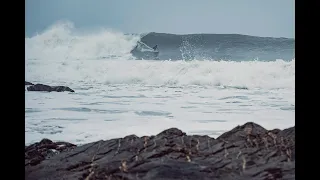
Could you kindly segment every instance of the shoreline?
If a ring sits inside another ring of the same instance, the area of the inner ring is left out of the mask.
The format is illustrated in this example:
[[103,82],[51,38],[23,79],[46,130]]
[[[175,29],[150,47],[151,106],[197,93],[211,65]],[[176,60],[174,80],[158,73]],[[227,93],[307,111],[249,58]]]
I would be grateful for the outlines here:
[[40,142],[25,146],[25,175],[26,179],[41,179],[45,178],[58,179],[64,178],[69,179],[141,179],[257,179],[263,179],[267,178],[276,179],[295,179],[295,126],[281,130],[279,129],[267,130],[255,123],[247,122],[228,131],[216,138],[213,138],[206,135],[189,135],[176,128],[171,128],[163,131],[156,135],[139,137],[135,135],[131,135],[119,138],[98,141],[77,146],[73,144],[65,142],[53,142],[48,139],[44,139]]

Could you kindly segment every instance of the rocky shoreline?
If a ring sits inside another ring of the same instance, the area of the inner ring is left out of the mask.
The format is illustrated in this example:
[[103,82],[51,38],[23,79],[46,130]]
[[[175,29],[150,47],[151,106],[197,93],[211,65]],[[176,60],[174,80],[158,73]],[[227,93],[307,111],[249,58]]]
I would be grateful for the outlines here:
[[139,137],[132,135],[121,138],[95,142],[79,146],[65,142],[53,142],[45,138],[40,142],[25,147],[25,179],[31,180],[52,179],[82,179],[86,180],[93,179],[157,180],[164,179],[169,180],[173,179],[200,180],[215,179],[238,180],[253,179],[257,180],[268,179],[295,179],[295,127],[282,130],[277,129],[271,130],[267,130],[255,123],[249,122],[241,126],[238,126],[215,139],[208,136],[189,135],[176,128],[168,129],[154,136],[147,136]]

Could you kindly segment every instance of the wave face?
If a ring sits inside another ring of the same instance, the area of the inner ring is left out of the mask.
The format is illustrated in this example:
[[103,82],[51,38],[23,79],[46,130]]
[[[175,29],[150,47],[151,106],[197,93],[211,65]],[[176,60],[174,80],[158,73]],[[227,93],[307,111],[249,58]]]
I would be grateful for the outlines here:
[[242,61],[249,60],[256,60],[258,59],[264,61],[279,59],[288,60],[294,59],[295,39],[283,38],[259,37],[235,34],[198,34],[180,35],[160,33],[156,33],[152,32],[142,37],[141,40],[151,46],[158,45],[160,53],[159,56],[160,59],[167,59],[178,60],[182,59],[187,60],[201,59],[228,60]]
[[84,32],[74,27],[73,23],[67,21],[65,22],[61,21],[51,26],[44,31],[34,36],[25,38],[26,59],[128,59],[137,59],[130,52],[137,44],[139,40],[151,47],[158,45],[159,55],[157,59],[162,60],[215,60],[246,61],[254,60],[263,61],[273,61],[277,59],[281,59],[287,61],[294,59],[295,39],[281,38],[260,37],[232,34],[198,34],[180,35],[160,33],[134,34],[126,34],[108,29],[101,29],[89,32]]

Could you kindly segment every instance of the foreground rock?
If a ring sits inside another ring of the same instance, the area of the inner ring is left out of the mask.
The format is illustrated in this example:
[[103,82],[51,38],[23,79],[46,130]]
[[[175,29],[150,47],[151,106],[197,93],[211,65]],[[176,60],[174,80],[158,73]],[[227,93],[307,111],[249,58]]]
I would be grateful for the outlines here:
[[[155,136],[150,136],[138,137],[134,135],[127,136],[123,138],[95,142],[76,147],[72,149],[73,146],[66,146],[65,150],[58,154],[48,153],[49,149],[57,146],[49,140],[42,140],[54,145],[50,146],[33,145],[26,147],[26,152],[25,179],[109,179],[143,180],[174,179],[206,180],[207,179],[244,179],[253,179],[257,180],[264,179],[295,179],[295,127],[283,130],[275,130],[269,131],[258,125],[253,123],[247,123],[242,126],[237,127],[215,139],[207,136],[200,136],[196,135],[190,136],[175,128],[168,129]],[[36,157],[42,152],[40,160],[29,162]]]
[[39,163],[47,158],[47,159],[61,152],[67,151],[72,149],[73,148],[77,146],[75,145],[70,143],[64,142],[55,142],[55,143],[48,139],[44,139],[38,143],[33,144],[29,146],[25,147],[25,166],[29,165],[33,166],[39,164]]
[[51,91],[61,92],[66,91],[73,92],[75,91],[70,88],[66,86],[50,86],[42,84],[36,84],[28,87],[27,86],[27,90],[30,91],[42,91],[53,92]]

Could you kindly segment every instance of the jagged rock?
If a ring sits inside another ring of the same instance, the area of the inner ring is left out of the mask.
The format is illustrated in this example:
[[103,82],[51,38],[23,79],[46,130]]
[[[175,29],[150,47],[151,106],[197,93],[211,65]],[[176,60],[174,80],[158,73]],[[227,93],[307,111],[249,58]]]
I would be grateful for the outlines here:
[[34,165],[32,166],[39,164],[39,163],[47,158],[49,158],[54,155],[61,152],[70,150],[71,149],[75,147],[76,147],[76,145],[66,142],[55,142],[55,143],[48,139],[44,139],[39,142],[40,143],[35,143],[29,146],[25,147],[25,165]]
[[[68,149],[68,151],[62,151],[58,154],[52,154],[50,159],[46,158],[48,154],[48,149],[56,148],[56,143],[46,139],[38,143],[26,147],[26,157],[25,174],[26,179],[121,179],[134,180],[183,179],[190,180],[199,179],[203,180],[210,179],[237,179],[241,180],[250,179],[260,180],[265,179],[295,179],[295,127],[290,128],[283,130],[275,130],[269,131],[254,123],[250,122],[237,127],[215,139],[207,136],[189,135],[176,128],[171,128],[162,132],[155,136],[147,136],[139,137],[132,135],[117,139],[113,139],[105,141],[99,141]],[[74,147],[73,144],[67,147]],[[34,158],[33,162],[29,161]]]
[[27,90],[30,91],[42,91],[53,92],[51,91],[61,92],[66,91],[73,92],[75,91],[70,88],[66,86],[52,86],[41,84],[36,84],[28,87],[27,86]]
[[25,81],[25,85],[35,85],[33,83]]

